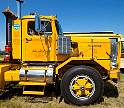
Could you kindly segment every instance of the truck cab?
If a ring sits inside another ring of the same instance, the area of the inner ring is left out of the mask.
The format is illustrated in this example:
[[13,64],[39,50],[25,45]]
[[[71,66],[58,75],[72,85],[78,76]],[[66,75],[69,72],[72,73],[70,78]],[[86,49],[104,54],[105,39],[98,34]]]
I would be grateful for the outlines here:
[[[41,61],[45,62],[54,61],[63,61],[69,57],[69,54],[71,50],[70,43],[69,44],[70,39],[69,38],[64,36],[60,25],[55,16],[42,16],[40,17],[41,27],[42,27],[40,33],[36,32],[35,27],[35,15],[30,15],[22,17],[22,19],[13,21],[12,30],[13,31],[12,34],[12,55],[13,59],[16,59],[21,60],[24,62],[36,62]],[[63,47],[59,44],[63,44],[58,41],[62,39],[64,41],[67,41],[68,47],[66,44],[66,42],[64,44],[67,46],[67,49],[66,48],[64,53],[64,51],[62,52],[59,50],[63,50],[59,47]],[[63,56],[60,55],[63,54]],[[61,46],[58,46],[59,45]]]
[[[2,91],[6,88],[7,84],[16,83],[23,87],[22,88],[23,94],[44,95],[45,87],[51,83],[55,88],[56,96],[59,89],[61,92],[61,96],[69,103],[80,105],[84,105],[91,104],[95,102],[101,98],[104,92],[104,81],[109,80],[113,80],[111,81],[117,82],[119,78],[120,70],[121,43],[120,38],[121,40],[121,34],[116,34],[112,32],[100,32],[78,33],[63,33],[60,25],[58,21],[56,16],[41,16],[35,13],[24,16],[21,18],[19,18],[15,15],[8,9],[3,12],[6,17],[6,44],[5,48],[6,52],[5,58],[5,62],[0,64],[0,90]],[[37,86],[41,89],[38,92]]]

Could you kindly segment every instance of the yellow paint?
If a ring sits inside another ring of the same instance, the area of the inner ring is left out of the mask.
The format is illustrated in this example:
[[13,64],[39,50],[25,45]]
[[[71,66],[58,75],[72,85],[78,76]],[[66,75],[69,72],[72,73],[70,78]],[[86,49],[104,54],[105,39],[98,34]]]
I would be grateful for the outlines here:
[[[57,54],[58,45],[57,44],[58,40],[58,36],[56,28],[55,21],[58,19],[54,16],[41,16],[41,19],[50,21],[52,29],[52,34],[47,37],[44,36],[46,35],[28,35],[28,27],[27,25],[29,21],[34,21],[35,16],[33,15],[27,15],[29,16],[25,16],[20,20],[13,20],[12,33],[12,55],[13,59],[18,59],[23,62],[26,61],[31,61],[51,62],[57,63],[59,62],[58,66],[55,69],[55,74],[58,74],[60,69],[67,65],[70,62],[77,61],[87,61],[89,62],[93,61],[105,68],[108,72],[110,76],[110,78],[118,78],[118,70],[120,66],[120,65],[121,45],[119,41],[118,46],[119,44],[118,51],[118,58],[117,56],[118,68],[116,69],[112,69],[111,66],[110,61],[110,57],[109,57],[111,49],[110,45],[111,45],[109,37],[110,38],[121,38],[121,35],[117,34],[69,34],[65,34],[66,36],[70,36],[72,41],[73,42],[77,42],[78,44],[78,48],[74,49],[72,47],[72,53],[71,53],[67,55]],[[9,70],[10,65],[0,65],[0,89],[2,88],[3,90],[5,83],[5,81],[19,81],[19,70]],[[43,68],[35,67],[37,68],[23,68],[26,70],[46,70],[49,68],[45,67],[41,67]],[[30,82],[31,83],[25,82],[21,82],[18,84],[23,85],[38,85],[38,83],[34,83]],[[16,24],[20,25],[19,29],[16,30],[13,25]],[[86,86],[86,88],[91,88],[91,84],[89,82]],[[86,89],[85,94],[87,95],[90,93]],[[79,89],[79,86],[75,85],[75,89]],[[79,91],[77,91],[77,94],[79,95],[82,93]],[[85,83],[82,79],[81,83]],[[30,92],[24,92],[28,94]],[[73,54],[76,52],[78,54]],[[35,92],[34,94],[39,94]],[[59,60],[60,61],[62,62],[60,64]],[[81,81],[77,82],[80,83],[80,82]],[[41,84],[42,86],[41,82],[39,85]]]
[[[30,21],[34,21],[34,19],[23,19],[22,22],[22,28],[23,26],[22,35],[22,60],[25,61],[55,61],[56,47],[56,33],[54,27],[55,29],[55,23],[54,21],[55,17],[50,17],[50,19],[48,19],[50,22],[53,29],[52,30],[53,33],[47,37],[46,37],[43,35],[28,35],[27,30],[28,28],[27,23]],[[44,17],[44,21],[46,18],[47,17]]]
[[[63,61],[69,58],[69,55],[58,55],[56,54],[57,48],[57,42],[58,36],[56,28],[55,21],[57,18],[54,16],[41,16],[42,21],[43,20],[47,20],[50,21],[52,29],[52,34],[47,37],[47,38],[43,35],[28,35],[28,22],[30,21],[34,21],[35,16],[33,15],[27,15],[29,16],[25,16],[20,20],[15,20],[13,21],[12,34],[12,53],[13,59],[21,59],[21,52],[22,54],[22,61]],[[17,31],[14,27],[15,23],[16,24],[20,25],[20,27]],[[21,42],[22,39],[22,44]],[[22,50],[21,48],[22,46]]]
[[[120,38],[121,35],[119,34],[71,34],[73,33],[67,34],[65,32],[66,37],[67,36],[76,37],[74,36],[79,37],[83,37],[94,38],[92,37],[97,38],[112,38],[115,37],[113,38],[117,37]],[[81,41],[81,40],[80,39],[80,41]]]
[[27,94],[38,95],[44,95],[44,92],[38,91],[23,91],[23,94]]
[[[60,65],[56,67],[56,74],[58,74],[59,70],[60,69],[64,66],[68,64],[69,62],[74,61],[81,61],[85,60],[83,61],[88,60],[88,61],[92,60],[92,58],[88,58],[76,57],[72,57],[70,58],[64,62],[60,64]],[[101,60],[93,59],[94,61],[104,67],[105,69],[110,70],[111,66],[110,68],[110,60]]]
[[48,40],[48,37],[47,39],[43,36],[39,36],[35,35],[37,36],[28,35],[28,30],[27,32],[28,27],[27,25],[28,21],[34,21],[34,19],[24,19],[26,20],[22,20],[22,24],[23,28],[22,33],[22,60],[25,61],[49,61],[50,53],[48,51],[51,46],[50,47],[51,43],[48,42],[51,42],[51,35]]
[[114,70],[116,69],[110,71],[110,79],[120,79],[120,70]]
[[7,81],[20,81],[19,70],[11,70],[4,72],[4,80]]
[[43,83],[39,82],[19,82],[20,85],[25,85],[23,86],[30,85],[34,85],[45,86],[46,84],[46,82],[41,82]]
[[2,89],[3,91],[6,81],[5,83],[4,77],[4,73],[9,70],[10,66],[9,64],[0,64],[0,89]]
[[[12,29],[12,53],[13,59],[21,59],[21,20],[17,19],[19,20],[13,20]],[[18,25],[19,27],[20,28],[15,28],[14,25]]]
[[[41,16],[41,19],[50,21],[52,28],[52,34],[46,38],[44,35],[28,35],[27,31],[28,27],[27,25],[29,21],[34,21],[35,16],[33,15],[27,15],[29,16],[24,16],[22,19],[22,61],[41,61],[45,62],[54,61],[63,61],[62,65],[58,66],[56,70],[63,65],[63,66],[67,64],[69,58],[70,61],[70,56],[74,57],[73,56],[75,52],[75,50],[72,50],[72,54],[68,55],[59,55],[55,52],[57,52],[57,42],[58,36],[55,25],[55,20],[57,20],[58,19],[54,16]],[[82,58],[79,60],[93,60],[108,70],[110,70],[110,56],[109,58],[110,52],[110,39],[108,38],[119,38],[122,36],[118,34],[73,34],[69,33],[71,34],[64,34],[67,36],[71,36],[71,38],[72,42],[76,42],[78,43],[78,47],[76,50],[80,54],[76,54],[77,58],[79,56]],[[15,42],[15,44],[13,44],[13,56],[16,60],[16,58],[20,58],[20,37],[19,39],[20,33],[21,32],[19,29],[17,33],[17,31],[13,29],[13,40],[14,38],[13,43]],[[19,25],[21,21],[20,20],[16,20],[15,19],[14,24],[19,23]],[[120,64],[119,61],[119,56],[120,54],[118,54],[118,64]],[[15,36],[18,34],[19,34],[17,37]],[[119,49],[119,53],[120,53],[120,47]],[[17,40],[18,42],[18,43],[16,42]],[[105,60],[102,59],[107,59]],[[57,71],[56,73],[58,73]],[[119,44],[120,46],[120,43]]]
[[[94,61],[103,67],[107,70],[108,70],[108,75],[110,70],[111,70],[111,66],[110,57],[109,55],[111,54],[111,43],[110,39],[113,38],[118,38],[118,40],[122,39],[120,34],[73,34],[69,33],[71,34],[64,34],[67,36],[71,36],[72,41],[74,42],[78,42],[78,47],[79,53],[83,56],[80,56],[80,60],[92,60]],[[118,66],[117,69],[113,69],[116,70],[115,75],[117,79],[118,72],[120,67],[120,63],[121,47],[121,42],[119,41],[118,44],[119,48],[118,46],[118,51],[117,62]],[[56,73],[58,73],[59,69],[60,69],[64,66],[70,62],[74,60],[77,61],[79,57],[75,58],[75,59],[72,57],[70,58],[66,61],[59,65],[56,69]],[[111,76],[112,78],[112,75]]]
[[[90,81],[86,78],[82,78],[84,79],[76,79],[75,83],[72,85],[72,89],[76,95],[80,97],[80,96],[84,95],[82,96],[89,96],[90,95],[93,88],[93,86],[91,82],[88,82]],[[83,90],[82,88],[83,86]]]
[[110,60],[99,60],[95,59],[95,63],[96,62],[107,70],[109,71],[111,68],[110,64]]
[[78,49],[80,54],[80,52],[83,53],[83,58],[88,58],[90,57],[92,59],[109,59],[109,57],[106,53],[106,51],[109,55],[110,53],[110,44],[111,46],[110,41],[110,39],[103,37],[97,38],[99,37],[90,37],[90,36],[89,34],[89,38],[85,36],[79,37],[76,36],[78,35],[73,36],[73,34],[71,38],[73,42],[78,42]]
[[26,67],[28,68],[24,68],[24,70],[48,70],[50,68],[46,67]]
[[[57,20],[56,16],[42,16],[39,18],[43,19],[56,20]],[[23,21],[25,19],[34,19],[36,17],[33,15],[27,15],[22,17]]]
[[60,68],[61,68],[66,65],[70,62],[74,60],[76,61],[81,60],[91,60],[91,58],[88,58],[82,59],[82,57],[70,57],[70,58],[56,67],[56,71],[55,71],[57,75],[58,73]]

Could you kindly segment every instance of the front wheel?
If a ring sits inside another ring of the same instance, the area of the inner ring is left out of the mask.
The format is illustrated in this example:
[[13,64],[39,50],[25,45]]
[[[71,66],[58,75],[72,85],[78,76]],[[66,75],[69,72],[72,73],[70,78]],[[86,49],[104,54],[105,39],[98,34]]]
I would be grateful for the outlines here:
[[64,75],[61,82],[61,89],[62,95],[67,102],[78,105],[85,105],[90,104],[95,102],[103,95],[104,85],[103,81],[99,73],[93,68],[88,66],[84,66],[82,65],[80,66],[76,66],[68,70]]

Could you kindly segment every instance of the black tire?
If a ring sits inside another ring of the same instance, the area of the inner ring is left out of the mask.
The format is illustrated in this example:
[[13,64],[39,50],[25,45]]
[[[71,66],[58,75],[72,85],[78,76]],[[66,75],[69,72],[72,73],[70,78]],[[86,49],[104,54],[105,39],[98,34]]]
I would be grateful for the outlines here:
[[[76,66],[68,70],[63,76],[61,83],[61,91],[62,95],[67,102],[70,103],[77,105],[86,105],[94,103],[102,97],[104,90],[104,83],[100,75],[97,70],[96,70],[93,68],[89,66],[79,65],[81,66]],[[95,89],[92,89],[93,91],[91,96],[85,99],[81,99],[74,96],[71,91],[70,87],[71,83],[76,76],[85,76],[91,80],[92,80],[92,82],[94,86]]]

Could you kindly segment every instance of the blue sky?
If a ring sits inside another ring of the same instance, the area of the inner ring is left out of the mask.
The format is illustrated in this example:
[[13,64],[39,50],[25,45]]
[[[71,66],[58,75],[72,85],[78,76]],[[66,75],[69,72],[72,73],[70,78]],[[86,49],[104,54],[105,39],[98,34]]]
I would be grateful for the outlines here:
[[[114,31],[115,33],[119,33],[124,34],[124,0],[24,0],[24,3],[22,7],[22,15],[26,15],[30,13],[31,12],[37,12],[41,14],[42,15],[57,15],[64,32],[81,32],[100,31]],[[5,40],[5,18],[3,14],[1,13],[5,8],[9,6],[12,10],[13,11],[16,13],[16,0],[0,0],[0,49],[4,48]]]

